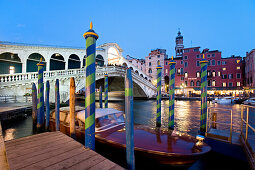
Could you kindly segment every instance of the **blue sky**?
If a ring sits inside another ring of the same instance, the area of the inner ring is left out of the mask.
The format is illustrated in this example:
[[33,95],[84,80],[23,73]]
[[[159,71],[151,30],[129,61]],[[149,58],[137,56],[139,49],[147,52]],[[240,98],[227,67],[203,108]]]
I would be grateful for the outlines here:
[[185,47],[190,47],[192,42],[192,46],[198,46],[209,49],[222,51],[222,57],[229,57],[231,54],[245,56],[245,52],[255,48],[255,0],[170,0],[139,0],[134,1],[110,0],[89,0],[75,0],[71,1],[63,0],[0,0],[0,41],[4,41],[39,44],[68,46],[81,47],[85,47],[85,41],[82,36],[89,28],[90,21],[93,21],[94,29],[99,35],[97,45],[109,42],[117,42],[124,51],[123,54],[139,58],[143,58],[148,55],[151,49],[162,48],[166,49],[169,56],[174,55],[175,39],[179,27],[184,37],[184,43]]

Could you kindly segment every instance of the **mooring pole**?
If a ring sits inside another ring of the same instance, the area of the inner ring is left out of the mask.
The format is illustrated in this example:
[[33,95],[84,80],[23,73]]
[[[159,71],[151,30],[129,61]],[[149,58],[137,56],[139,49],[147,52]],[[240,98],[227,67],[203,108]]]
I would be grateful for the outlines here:
[[45,117],[44,112],[44,92],[43,75],[43,71],[44,63],[42,62],[42,58],[41,58],[39,63],[37,64],[38,68],[38,93],[37,100],[38,98],[37,107],[38,110],[37,113],[38,111],[37,115],[38,113],[37,120],[37,130],[40,131],[41,131],[44,125],[44,121]]
[[90,24],[90,29],[83,35],[86,40],[86,52],[87,56],[86,63],[86,77],[85,96],[85,147],[95,150],[95,62],[96,42],[97,38],[98,40],[98,35],[94,32],[92,22]]
[[70,97],[69,101],[70,113],[70,136],[74,139],[76,139],[75,132],[75,82],[74,77],[71,77],[70,82]]
[[173,59],[173,56],[172,59],[169,63],[170,67],[169,78],[169,123],[168,128],[172,130],[174,130],[174,110],[175,94],[175,67],[176,63]]
[[32,83],[32,111],[33,127],[33,131],[35,131],[37,126],[37,91],[35,83]]
[[100,85],[99,92],[99,100],[100,108],[103,108],[102,97],[102,87]]
[[49,126],[50,112],[49,97],[50,87],[49,80],[47,80],[46,83],[45,99],[46,105],[46,119],[45,128],[47,132],[49,130]]
[[60,129],[60,109],[59,111],[60,107],[60,101],[59,86],[59,79],[56,79],[55,88],[55,115],[56,131],[59,131]]
[[161,125],[161,74],[162,68],[159,64],[156,68],[157,70],[157,107],[156,122],[156,127],[160,127]]
[[105,101],[104,99],[105,104],[105,108],[108,108],[108,74],[107,73],[104,75],[105,79],[105,89],[104,87],[105,91]]
[[134,124],[133,105],[133,85],[132,78],[131,69],[127,69],[125,79],[125,104],[126,126],[125,124],[126,130],[126,150],[127,168],[129,170],[134,170],[135,168],[134,149]]
[[207,112],[207,67],[208,61],[204,58],[204,54],[203,53],[203,58],[200,62],[201,68],[201,110],[200,127],[200,133],[201,135],[205,135],[206,129]]

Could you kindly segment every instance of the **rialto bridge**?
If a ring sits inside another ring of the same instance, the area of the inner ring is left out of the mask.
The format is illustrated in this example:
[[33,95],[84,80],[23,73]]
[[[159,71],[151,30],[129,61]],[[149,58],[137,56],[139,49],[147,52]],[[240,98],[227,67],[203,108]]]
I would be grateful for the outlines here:
[[[54,85],[57,78],[60,80],[60,89],[61,101],[66,102],[69,97],[69,85],[70,77],[75,77],[76,85],[76,90],[77,92],[85,87],[85,70],[86,52],[85,48],[56,47],[48,46],[31,45],[23,44],[17,44],[0,41],[0,95],[23,95],[27,93],[31,93],[31,86],[32,82],[37,83],[37,64],[40,60],[41,57],[45,64],[44,81],[49,80],[51,86],[50,97],[53,102],[54,96]],[[133,71],[133,78],[135,85],[134,87],[140,89],[135,91],[140,92],[140,96],[151,98],[156,94],[156,87],[151,82],[151,78],[144,72],[140,70],[125,59],[122,55],[122,49],[115,43],[107,43],[96,47],[96,80],[102,80],[104,73],[108,73],[110,79],[116,77],[124,79],[125,69],[130,67]]]

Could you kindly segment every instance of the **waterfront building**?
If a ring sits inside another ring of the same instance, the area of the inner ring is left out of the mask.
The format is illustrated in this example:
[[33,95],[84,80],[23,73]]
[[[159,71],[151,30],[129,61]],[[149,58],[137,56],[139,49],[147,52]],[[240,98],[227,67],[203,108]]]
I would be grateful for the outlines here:
[[255,81],[254,83],[255,77],[255,49],[253,49],[249,52],[246,52],[245,63],[245,75],[246,79],[245,84],[246,87],[254,88],[255,86]]
[[127,54],[126,59],[140,70],[146,72],[145,60],[144,59],[140,59],[134,58],[128,55]]

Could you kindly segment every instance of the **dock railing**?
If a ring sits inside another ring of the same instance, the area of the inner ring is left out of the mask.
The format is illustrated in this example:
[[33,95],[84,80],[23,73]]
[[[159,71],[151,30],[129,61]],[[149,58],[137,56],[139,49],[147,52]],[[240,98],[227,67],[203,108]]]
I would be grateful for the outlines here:
[[[254,113],[249,111],[252,109],[254,109],[255,112],[255,106],[246,105],[242,104],[241,107],[241,140],[244,147],[248,155],[251,159],[250,163],[251,163],[254,168],[255,166],[255,128],[253,127],[252,126],[250,122],[251,122],[251,120],[250,118],[253,113],[254,116]],[[246,114],[245,112],[246,109]],[[249,131],[250,130],[252,131]]]
[[28,103],[32,102],[32,96],[25,96],[9,95],[0,95],[0,104],[1,102],[4,103],[14,103],[23,102]]
[[[217,140],[226,141],[230,143],[232,143],[233,124],[233,113],[231,109],[218,108],[212,107],[208,107],[207,110],[207,116],[206,131],[206,135],[207,137],[211,137],[217,139]],[[223,122],[219,121],[218,122],[214,116],[213,118],[213,114],[216,114],[220,112],[230,112],[230,123]],[[211,129],[216,129],[217,124],[218,125],[222,125],[225,127],[229,127],[229,132],[228,131],[228,130],[221,131],[219,130],[213,130]],[[213,124],[215,128],[212,127]],[[229,133],[229,135],[227,134]]]

